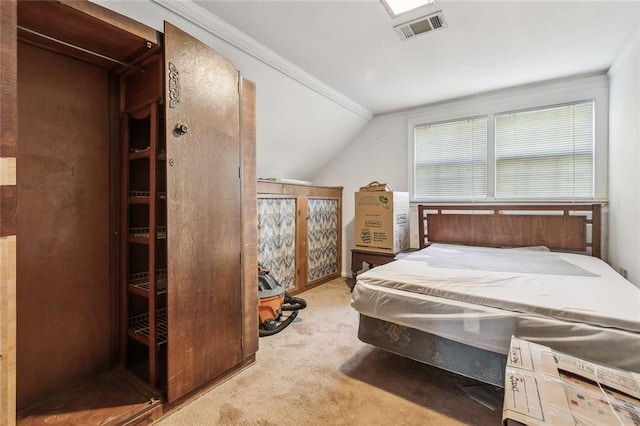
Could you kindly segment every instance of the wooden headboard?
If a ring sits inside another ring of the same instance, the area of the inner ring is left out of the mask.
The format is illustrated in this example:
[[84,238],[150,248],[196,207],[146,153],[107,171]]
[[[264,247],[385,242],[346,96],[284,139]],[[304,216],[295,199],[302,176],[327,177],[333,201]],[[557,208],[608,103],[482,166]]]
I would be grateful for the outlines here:
[[597,257],[601,257],[601,204],[596,204],[583,205],[458,205],[436,206],[418,205],[419,236],[420,248],[426,247],[428,243],[444,243],[494,247],[518,247],[543,245],[554,251],[582,252]]

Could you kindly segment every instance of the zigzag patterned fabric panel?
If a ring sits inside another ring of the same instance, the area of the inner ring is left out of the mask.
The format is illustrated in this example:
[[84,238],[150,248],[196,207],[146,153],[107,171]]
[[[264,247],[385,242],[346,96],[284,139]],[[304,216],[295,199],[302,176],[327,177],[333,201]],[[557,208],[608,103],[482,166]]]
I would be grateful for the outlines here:
[[295,285],[295,243],[296,221],[296,200],[280,198],[259,198],[257,207],[258,213],[258,262],[268,269],[270,273],[286,290]]
[[328,275],[337,272],[337,261],[338,249],[337,245],[338,221],[338,205],[337,200],[327,199],[308,199],[308,206],[308,282]]

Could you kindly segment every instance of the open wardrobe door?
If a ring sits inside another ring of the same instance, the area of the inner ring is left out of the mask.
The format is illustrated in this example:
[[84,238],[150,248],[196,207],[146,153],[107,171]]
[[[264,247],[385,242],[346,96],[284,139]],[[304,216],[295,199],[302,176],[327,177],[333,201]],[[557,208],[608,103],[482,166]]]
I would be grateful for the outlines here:
[[242,361],[242,265],[241,260],[242,240],[239,117],[239,75],[233,64],[199,41],[166,22],[164,31],[165,51],[165,101],[167,197],[167,275],[171,286],[167,298],[167,311],[169,324],[167,348],[167,398],[172,402],[216,378]]

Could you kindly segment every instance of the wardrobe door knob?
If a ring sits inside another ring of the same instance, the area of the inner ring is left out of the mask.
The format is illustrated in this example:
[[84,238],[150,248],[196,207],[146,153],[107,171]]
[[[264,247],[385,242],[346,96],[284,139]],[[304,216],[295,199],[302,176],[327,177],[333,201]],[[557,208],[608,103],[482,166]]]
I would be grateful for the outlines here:
[[183,135],[187,133],[188,131],[188,127],[186,124],[182,123],[178,123],[175,127],[174,132],[177,136]]

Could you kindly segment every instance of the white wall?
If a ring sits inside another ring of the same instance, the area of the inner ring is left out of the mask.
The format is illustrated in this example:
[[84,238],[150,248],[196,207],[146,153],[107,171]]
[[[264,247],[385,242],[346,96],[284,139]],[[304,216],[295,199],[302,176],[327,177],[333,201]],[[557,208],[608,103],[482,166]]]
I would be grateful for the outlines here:
[[361,187],[373,181],[386,182],[394,191],[407,191],[406,164],[407,154],[406,131],[406,118],[402,115],[376,116],[339,155],[318,175],[314,179],[315,183],[332,186],[343,186],[343,217],[342,254],[343,276],[350,276],[351,261],[350,252],[354,245],[354,235],[355,193]]
[[[165,19],[203,42],[234,63],[244,76],[257,84],[257,176],[309,180],[339,151],[350,142],[369,120],[366,110],[354,103],[352,111],[325,94],[335,94],[337,99],[341,96],[327,87],[323,90],[322,83],[306,85],[286,74],[283,69],[256,58],[267,55],[276,65],[285,65],[286,71],[297,71],[294,66],[259,44],[248,46],[253,50],[252,54],[229,43],[203,28],[219,19],[191,2],[177,2],[165,3],[166,8],[150,0],[91,0],[104,7],[129,17],[162,32]],[[248,37],[233,33],[236,29],[230,28],[231,33],[246,46]],[[180,15],[198,18],[199,26]],[[308,75],[307,80],[314,82],[314,78]],[[345,105],[353,102],[345,100]]]
[[[490,113],[508,111],[586,99],[595,99],[596,122],[595,134],[597,162],[596,166],[595,189],[596,198],[607,201],[607,188],[608,94],[608,78],[603,73],[514,88],[431,105],[402,112],[375,117],[341,153],[314,178],[315,183],[326,185],[344,185],[343,210],[343,275],[350,274],[350,251],[353,247],[354,192],[369,182],[375,180],[388,183],[394,190],[410,192],[412,154],[410,150],[411,140],[410,130],[415,123],[426,123]],[[417,228],[417,210],[415,202],[410,209],[410,224],[411,246],[418,247]],[[606,244],[603,250],[606,256]],[[606,234],[602,237],[606,242]]]
[[617,59],[610,71],[610,107],[609,198],[610,202],[609,221],[610,232],[609,239],[609,261],[616,270],[623,268],[629,272],[627,278],[640,288],[640,31],[638,31]]

